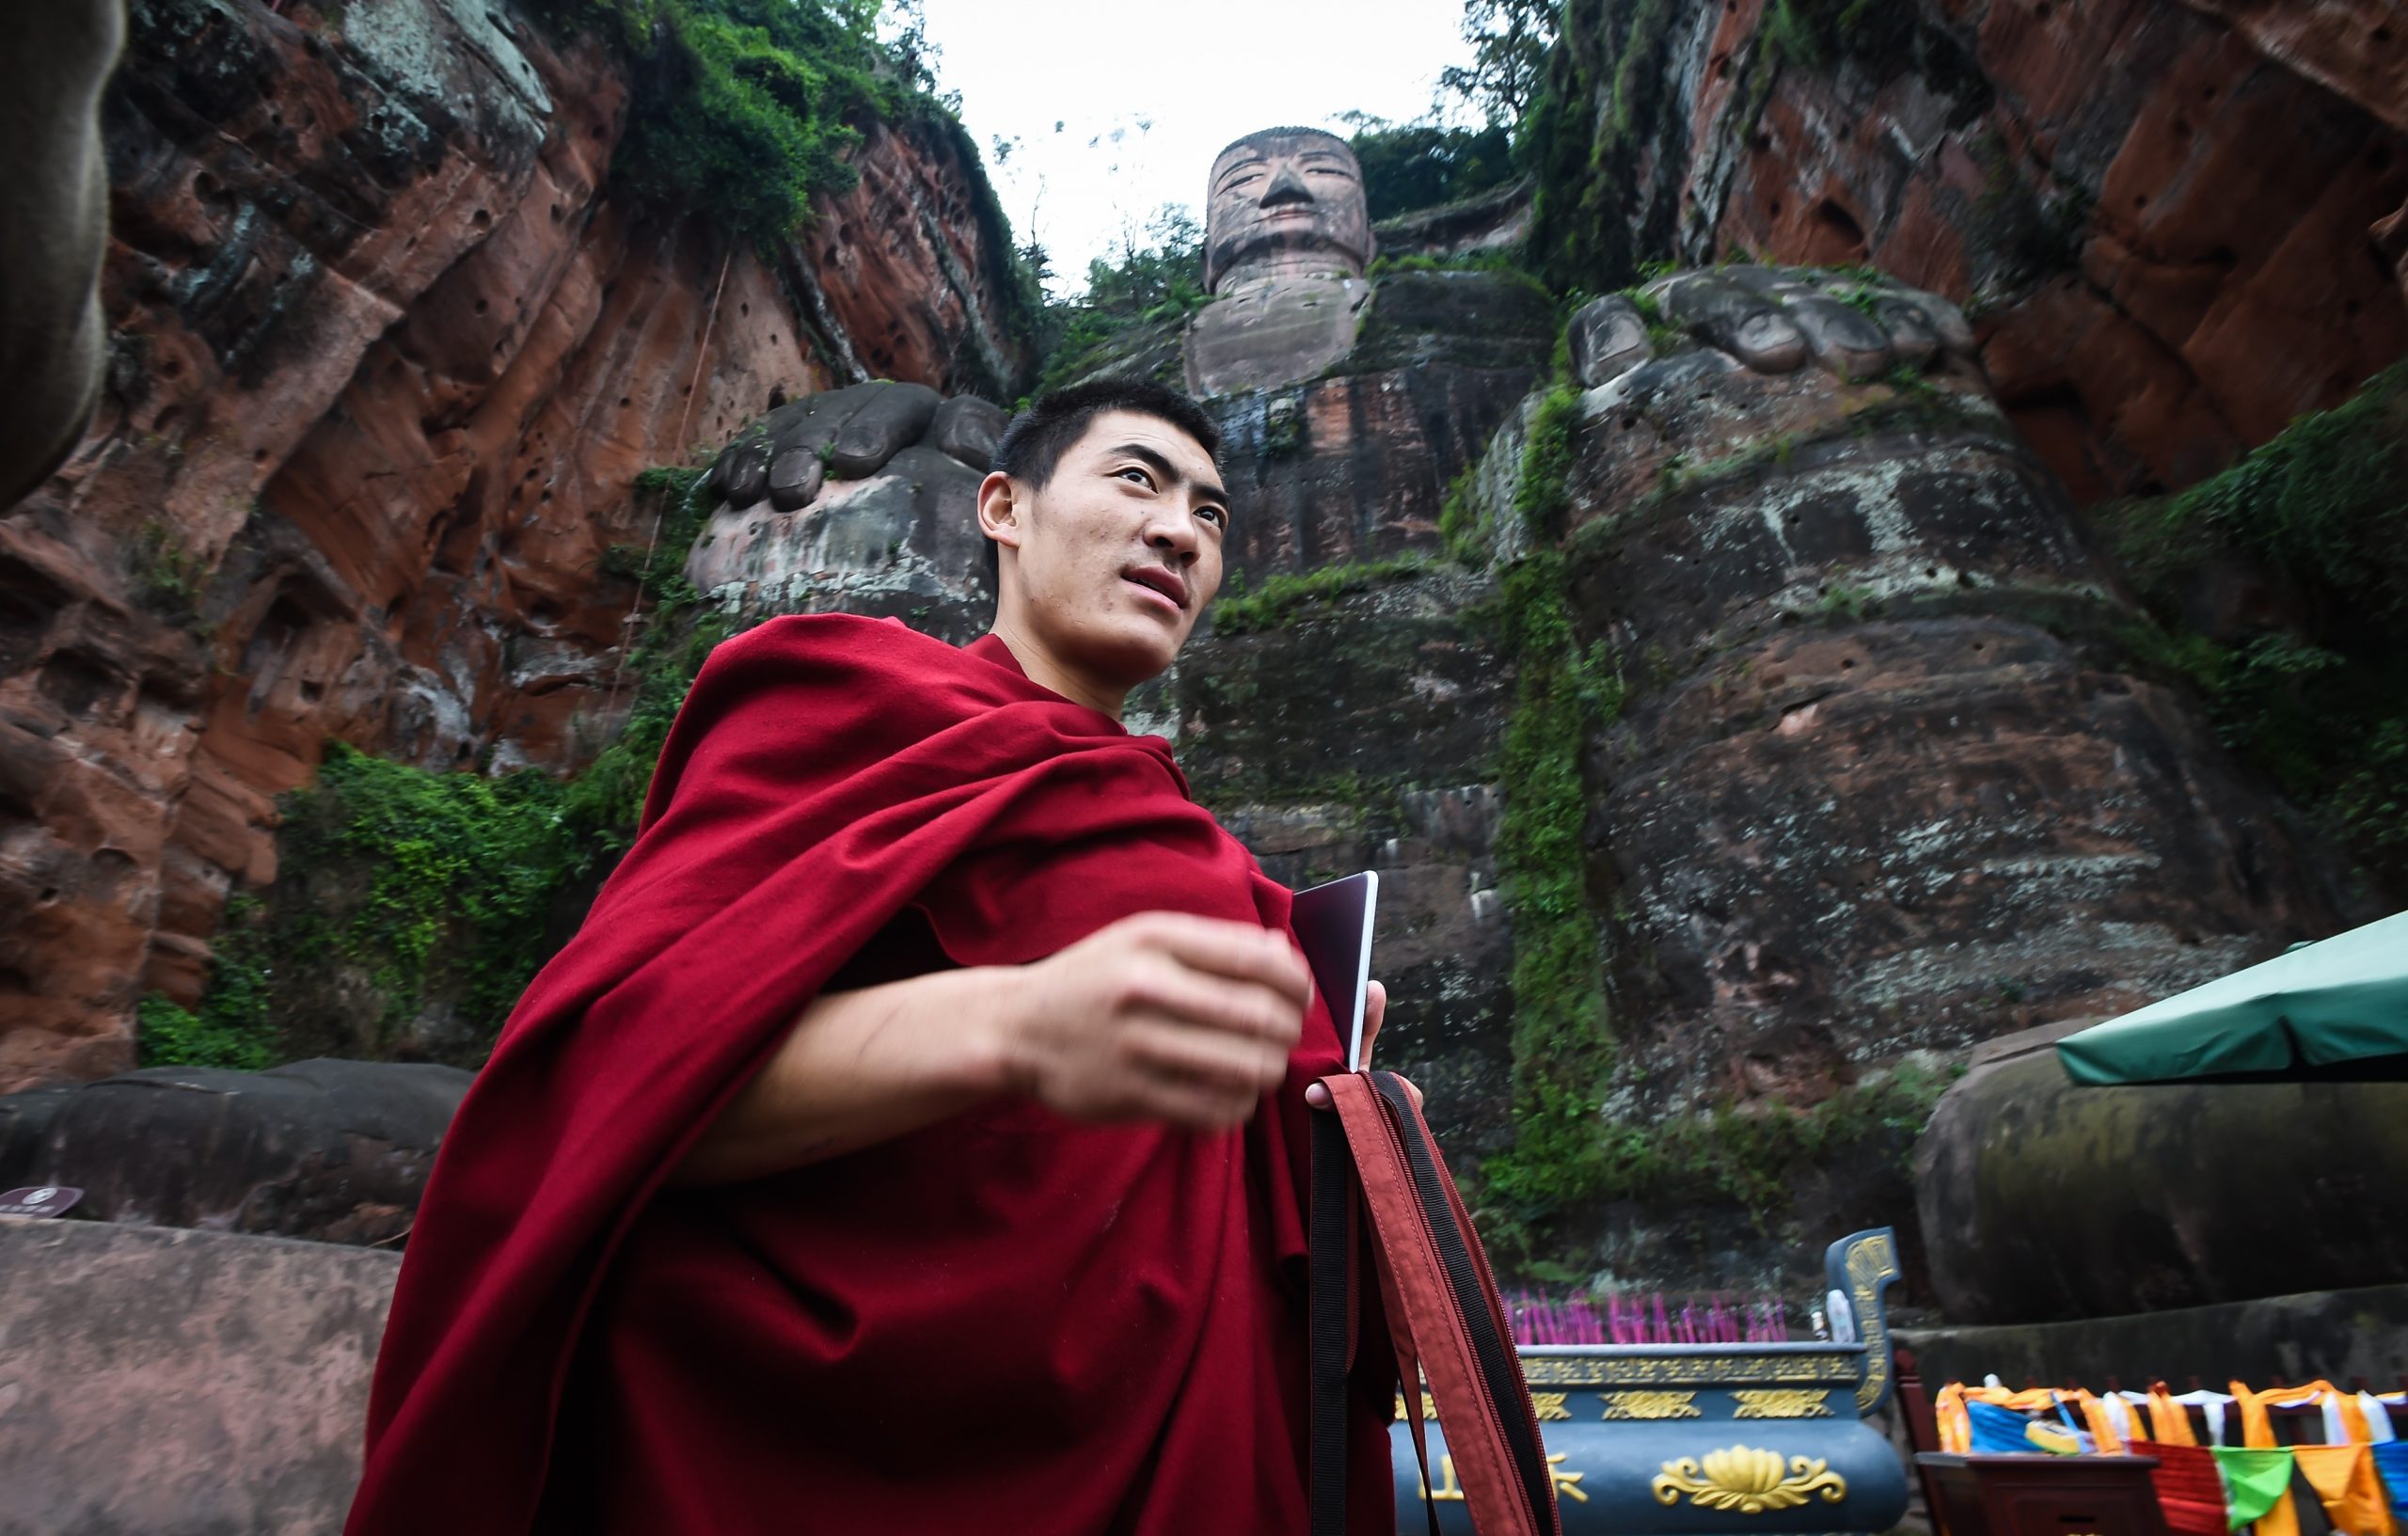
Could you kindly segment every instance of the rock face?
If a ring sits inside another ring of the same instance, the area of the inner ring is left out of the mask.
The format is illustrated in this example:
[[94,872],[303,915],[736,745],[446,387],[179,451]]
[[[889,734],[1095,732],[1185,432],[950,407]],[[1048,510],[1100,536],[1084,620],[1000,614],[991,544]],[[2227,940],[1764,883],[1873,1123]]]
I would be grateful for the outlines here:
[[1495,590],[1481,575],[1438,571],[1336,601],[1308,603],[1262,632],[1193,639],[1171,677],[1133,701],[1131,719],[1171,737],[1190,783],[1275,879],[1298,889],[1367,868],[1381,874],[1373,964],[1393,1000],[1379,1047],[1381,1065],[1408,1073],[1425,1091],[1433,1128],[1459,1161],[1500,1149],[1510,1137],[1512,933],[1496,886],[1499,801],[1495,759],[1513,681],[1465,611]]
[[[467,1071],[440,1066],[320,1059],[253,1073],[198,1068],[150,1068],[78,1087],[0,1097],[0,1123],[23,1122],[30,1146],[12,1150],[17,1136],[0,1132],[0,1175],[9,1185],[62,1184],[85,1191],[74,1214],[87,1219],[273,1235],[366,1244],[399,1240],[409,1227],[444,1132],[472,1079]],[[178,1155],[173,1148],[206,1148],[206,1156]]]
[[[1979,309],[1985,364],[2012,421],[2079,499],[2188,485],[2306,411],[2334,405],[2408,348],[2396,219],[2408,187],[2408,97],[2388,7],[2259,5],[2242,0],[2124,0],[2072,6],[2043,0],[1910,0],[1867,8],[1800,4],[1803,38],[1776,43],[1763,0],[1640,6],[1615,0],[1575,0],[1553,89],[1584,105],[1553,128],[1561,166],[1595,161],[1627,194],[1598,202],[1580,179],[1542,192],[1534,239],[1542,255],[1594,288],[1627,282],[1638,260],[1668,257],[1700,266],[1736,251],[1762,261],[1865,263]],[[1608,85],[1634,78],[1635,102]]]
[[239,1531],[272,1536],[316,1536],[339,1530],[357,1481],[371,1372],[401,1258],[394,1253],[214,1233],[0,1218],[0,1532],[8,1536],[118,1536],[130,1532]]
[[729,433],[785,399],[887,373],[953,389],[994,386],[1024,367],[1001,229],[983,218],[975,165],[956,135],[873,126],[855,155],[861,180],[773,262],[688,223],[653,221],[604,192],[627,96],[617,64],[591,40],[558,44],[500,8],[400,0],[347,7],[339,33],[230,0],[139,0],[107,115],[115,231],[103,292],[119,355],[102,416],[60,473],[0,521],[0,1086],[102,1076],[132,1065],[131,1007],[146,989],[193,998],[228,889],[273,878],[273,796],[308,781],[328,736],[426,766],[570,766],[627,707],[614,666],[634,584],[598,572],[612,545],[646,545],[656,514],[630,494],[635,472]]
[[[2240,780],[2190,705],[2150,677],[2131,648],[2147,626],[2080,537],[2065,493],[1990,404],[1948,307],[1875,283],[1862,302],[1921,345],[1953,332],[1961,345],[1925,351],[1923,373],[1894,373],[1880,324],[1760,268],[1757,317],[1813,338],[1817,366],[1766,372],[1712,351],[1640,366],[1585,396],[1575,445],[1567,546],[1577,623],[1611,657],[1629,701],[1603,741],[1592,886],[1622,902],[1618,999],[1637,1080],[1682,1097],[1815,1102],[1871,1065],[1916,1049],[1951,1053],[2018,1020],[2107,1014],[2221,974],[2335,924],[2328,897],[2262,792]],[[1666,312],[1703,312],[1677,277],[1658,286]]]
[[[1574,317],[1573,357],[1590,387],[1569,415],[1560,548],[1575,650],[1617,702],[1587,743],[1584,886],[1599,927],[1615,1053],[1606,1118],[1646,1138],[1715,1107],[1740,1117],[1833,1103],[1907,1066],[1960,1061],[1973,1042],[2044,1020],[2099,1016],[2201,981],[2336,926],[2335,902],[2273,800],[2234,769],[2194,706],[2143,661],[2152,631],[2085,543],[2064,490],[1984,389],[1970,326],[1942,300],[1862,276],[1756,268],[1670,277]],[[1909,1198],[1893,1137],[1835,1132],[1814,1159],[1757,1170],[1781,1187],[1770,1213],[1740,1210],[1727,1170],[1669,1206],[1642,1181],[1624,1203],[1575,1214],[1588,1267],[1669,1284],[1777,1283],[1814,1231],[1898,1219]],[[1532,413],[1507,426],[1472,485],[1508,561],[1545,541],[1511,524]]]
[[[2194,708],[2134,658],[2148,627],[2084,542],[2067,495],[1986,391],[1973,327],[1944,298],[1860,274],[1742,267],[1671,277],[1574,316],[1571,357],[1584,383],[1563,454],[1568,602],[1579,648],[1615,674],[1623,709],[1588,745],[1585,889],[1601,927],[1619,1055],[1607,1114],[1625,1127],[1681,1120],[1719,1102],[1742,1116],[1819,1105],[1909,1064],[1957,1061],[1975,1041],[2039,1020],[2100,1014],[2201,980],[2334,925],[2333,904],[2272,802],[2234,772]],[[1513,1145],[1514,930],[1501,892],[1499,768],[1517,677],[1481,610],[1535,538],[1514,521],[1545,311],[1500,273],[1418,271],[1376,278],[1349,350],[1318,380],[1212,397],[1234,507],[1230,566],[1267,593],[1226,598],[1171,674],[1131,699],[1131,726],[1169,736],[1195,787],[1276,877],[1297,887],[1366,866],[1384,874],[1378,966],[1397,1000],[1383,1057],[1422,1081],[1450,1149],[1467,1162]],[[927,561],[944,525],[969,528],[968,470],[949,510],[833,473],[798,512],[777,511],[777,461],[840,439],[852,391],[788,404],[722,459],[717,477],[756,502],[718,513],[689,570],[750,607],[799,581],[817,600],[890,604],[925,573],[937,612],[974,580],[974,542]],[[1888,1138],[1784,1171],[1796,1198],[1769,1232],[1735,1206],[1672,1215],[1641,1200],[1611,1220],[1591,1263],[1684,1284],[1779,1277],[1814,1230],[1897,1220],[1911,1197]],[[1495,530],[1495,567],[1460,570],[1437,561],[1440,489],[1478,464],[1463,493]],[[1279,578],[1316,573],[1341,595],[1273,601]],[[895,440],[932,417],[930,401],[894,399]],[[1137,337],[1117,367],[1163,368],[1162,339]],[[1402,554],[1433,560],[1418,573],[1361,563]]]
[[1937,1299],[1952,1323],[2057,1322],[2394,1283],[2408,1268],[2408,1236],[2374,1213],[2390,1208],[2408,1171],[2408,1084],[2188,1085],[2086,1089],[2071,1084],[2046,1045],[2036,1052],[1976,1069],[1944,1098],[1918,1150],[1916,1186]]

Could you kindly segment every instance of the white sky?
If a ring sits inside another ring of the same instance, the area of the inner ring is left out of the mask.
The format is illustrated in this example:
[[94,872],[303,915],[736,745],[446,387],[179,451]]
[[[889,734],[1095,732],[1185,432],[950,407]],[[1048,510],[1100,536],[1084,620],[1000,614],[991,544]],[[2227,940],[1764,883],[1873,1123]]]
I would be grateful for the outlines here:
[[[1459,32],[1464,0],[1203,0],[1190,5],[1100,0],[924,0],[927,38],[941,50],[936,69],[940,88],[960,92],[962,118],[983,152],[1019,241],[1035,234],[1047,249],[1057,297],[1083,291],[1089,259],[1117,254],[1125,231],[1138,231],[1164,203],[1181,204],[1199,220],[1211,161],[1230,140],[1261,128],[1292,123],[1348,132],[1336,116],[1352,108],[1404,123],[1429,115],[1440,69],[1470,62]],[[993,140],[1018,140],[999,165]]]

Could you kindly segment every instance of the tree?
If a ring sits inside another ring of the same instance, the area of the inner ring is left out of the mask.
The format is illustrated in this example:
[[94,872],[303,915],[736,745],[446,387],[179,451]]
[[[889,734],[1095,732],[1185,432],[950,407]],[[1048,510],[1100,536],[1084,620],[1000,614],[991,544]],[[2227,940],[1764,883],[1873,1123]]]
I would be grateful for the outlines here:
[[1438,84],[1442,95],[1454,95],[1479,113],[1486,123],[1513,130],[1537,92],[1547,51],[1558,34],[1557,11],[1553,0],[1465,0],[1460,34],[1474,49],[1474,61],[1469,68],[1450,66],[1441,71]]

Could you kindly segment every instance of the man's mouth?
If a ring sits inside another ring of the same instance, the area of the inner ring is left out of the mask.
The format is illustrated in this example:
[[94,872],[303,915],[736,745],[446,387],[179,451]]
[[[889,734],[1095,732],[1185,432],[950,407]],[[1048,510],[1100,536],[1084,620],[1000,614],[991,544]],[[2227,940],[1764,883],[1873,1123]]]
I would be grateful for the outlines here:
[[1123,578],[1161,594],[1177,610],[1183,611],[1186,605],[1187,588],[1185,580],[1174,571],[1163,566],[1140,566],[1122,571]]

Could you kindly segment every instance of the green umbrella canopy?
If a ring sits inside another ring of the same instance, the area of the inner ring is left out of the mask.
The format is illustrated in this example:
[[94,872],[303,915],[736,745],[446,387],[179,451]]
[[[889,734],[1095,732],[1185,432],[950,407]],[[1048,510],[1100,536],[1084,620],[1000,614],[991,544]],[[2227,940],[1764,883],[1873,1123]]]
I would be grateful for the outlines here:
[[2109,1085],[2208,1078],[2251,1081],[2396,1079],[2408,1074],[2408,911],[2284,955],[2069,1036],[2055,1046],[2063,1065],[2077,1084]]

